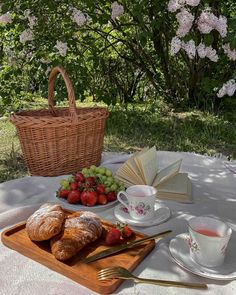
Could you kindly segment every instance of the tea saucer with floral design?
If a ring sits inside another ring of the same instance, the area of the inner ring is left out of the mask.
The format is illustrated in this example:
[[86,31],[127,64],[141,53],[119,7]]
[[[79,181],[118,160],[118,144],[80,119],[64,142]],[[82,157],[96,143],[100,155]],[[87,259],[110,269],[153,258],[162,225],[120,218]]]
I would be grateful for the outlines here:
[[230,240],[227,249],[226,254],[225,261],[222,266],[214,267],[206,267],[199,264],[193,260],[190,256],[190,246],[189,241],[190,241],[188,233],[183,233],[178,235],[172,239],[169,244],[169,249],[172,259],[180,266],[186,270],[203,277],[216,280],[232,280],[236,279],[236,258],[234,246],[235,244],[233,240]]
[[145,220],[136,220],[131,217],[128,212],[128,209],[121,204],[115,207],[114,213],[116,218],[121,222],[123,222],[134,226],[141,227],[148,227],[160,224],[164,222],[170,218],[171,214],[171,212],[169,208],[157,202],[156,204],[155,202],[155,210],[154,215],[152,218]]

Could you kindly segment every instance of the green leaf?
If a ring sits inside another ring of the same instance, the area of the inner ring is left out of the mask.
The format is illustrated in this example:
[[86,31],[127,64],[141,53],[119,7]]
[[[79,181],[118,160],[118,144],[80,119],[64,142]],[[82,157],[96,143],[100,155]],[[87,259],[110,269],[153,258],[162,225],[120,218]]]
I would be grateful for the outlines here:
[[236,17],[233,17],[229,19],[228,22],[229,27],[230,27],[235,30],[236,30]]
[[204,36],[204,42],[206,46],[210,46],[213,42],[214,39],[212,34],[208,34]]
[[230,48],[233,49],[231,50],[236,49],[236,38],[233,38],[230,42]]

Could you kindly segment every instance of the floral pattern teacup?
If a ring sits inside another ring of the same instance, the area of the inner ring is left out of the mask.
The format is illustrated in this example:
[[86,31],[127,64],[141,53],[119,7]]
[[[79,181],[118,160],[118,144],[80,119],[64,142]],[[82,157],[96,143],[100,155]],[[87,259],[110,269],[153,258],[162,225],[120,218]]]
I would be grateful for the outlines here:
[[129,214],[130,214],[131,218],[138,220],[146,220],[151,219],[154,215],[154,208],[156,197],[157,191],[154,187],[147,185],[134,185],[129,187],[126,191],[120,191],[117,196],[117,198],[121,204],[122,203],[127,209]]

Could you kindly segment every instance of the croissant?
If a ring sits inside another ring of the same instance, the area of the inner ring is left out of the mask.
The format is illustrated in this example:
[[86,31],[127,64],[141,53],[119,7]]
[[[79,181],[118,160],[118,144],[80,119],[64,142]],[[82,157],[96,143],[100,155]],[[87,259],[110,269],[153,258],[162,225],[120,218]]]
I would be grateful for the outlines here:
[[43,205],[29,217],[26,223],[26,230],[29,237],[32,241],[40,241],[47,240],[60,233],[65,218],[65,214],[62,209],[60,205],[47,203]]
[[102,232],[102,224],[99,217],[95,214],[88,211],[82,212],[77,212],[70,215],[68,217],[65,221],[64,226],[62,233],[56,236],[50,240],[52,254],[59,260],[64,261],[70,258],[76,254],[84,247],[88,244],[96,240],[101,236]]

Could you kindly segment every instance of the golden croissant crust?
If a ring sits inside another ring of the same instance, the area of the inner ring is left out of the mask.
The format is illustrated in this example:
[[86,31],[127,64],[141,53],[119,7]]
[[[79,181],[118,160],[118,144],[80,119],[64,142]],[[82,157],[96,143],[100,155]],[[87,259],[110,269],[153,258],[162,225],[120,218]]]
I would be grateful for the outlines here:
[[26,223],[26,230],[29,237],[32,241],[40,241],[47,240],[53,237],[61,232],[62,226],[64,222],[65,216],[65,214],[62,209],[60,205],[47,203],[43,205],[29,217]]
[[101,236],[102,232],[102,224],[99,217],[95,214],[89,211],[77,212],[70,215],[66,218],[62,232],[50,240],[52,254],[59,260],[63,261],[70,258],[76,254],[84,247],[88,244],[96,240]]

